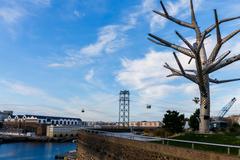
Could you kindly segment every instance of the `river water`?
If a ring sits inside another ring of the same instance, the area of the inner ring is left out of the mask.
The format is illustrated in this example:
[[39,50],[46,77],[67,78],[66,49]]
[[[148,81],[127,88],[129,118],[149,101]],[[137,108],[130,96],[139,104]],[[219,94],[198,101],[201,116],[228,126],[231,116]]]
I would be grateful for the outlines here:
[[25,143],[16,143],[0,144],[0,160],[54,160],[56,154],[59,154],[64,153],[71,150],[75,150],[76,148],[76,144],[72,143],[32,143],[29,142]]

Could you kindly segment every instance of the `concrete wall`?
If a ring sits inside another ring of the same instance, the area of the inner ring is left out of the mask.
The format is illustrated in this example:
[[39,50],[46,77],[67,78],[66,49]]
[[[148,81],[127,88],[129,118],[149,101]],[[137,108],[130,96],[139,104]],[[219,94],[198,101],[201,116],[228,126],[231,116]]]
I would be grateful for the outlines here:
[[150,143],[136,141],[110,137],[105,137],[88,133],[81,132],[79,135],[77,152],[78,156],[78,160],[239,160],[239,158],[234,156],[229,156],[210,152],[198,151],[195,150],[176,147]]

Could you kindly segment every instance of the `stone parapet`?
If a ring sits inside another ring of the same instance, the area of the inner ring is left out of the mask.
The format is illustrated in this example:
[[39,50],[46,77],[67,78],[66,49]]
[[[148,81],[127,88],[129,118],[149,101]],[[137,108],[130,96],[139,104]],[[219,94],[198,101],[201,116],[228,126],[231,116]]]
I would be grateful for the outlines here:
[[199,151],[191,149],[177,147],[158,144],[151,143],[147,142],[143,142],[125,139],[113,137],[102,136],[90,133],[81,132],[79,135],[77,152],[79,160],[239,160],[238,156],[230,156],[211,152]]

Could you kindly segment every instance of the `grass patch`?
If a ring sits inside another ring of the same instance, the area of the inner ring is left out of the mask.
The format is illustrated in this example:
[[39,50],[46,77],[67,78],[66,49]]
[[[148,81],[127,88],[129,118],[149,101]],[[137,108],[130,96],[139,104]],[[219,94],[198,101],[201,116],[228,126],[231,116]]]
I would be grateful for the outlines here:
[[[211,143],[224,144],[231,145],[235,145],[240,146],[240,137],[235,135],[227,134],[199,134],[187,133],[187,134],[176,136],[178,137],[172,138],[175,139],[193,141],[204,142]],[[205,145],[199,144],[194,144],[194,149],[207,151],[211,151],[220,153],[224,153],[226,154],[228,150],[226,147],[212,146]],[[187,143],[177,142],[170,141],[169,140],[168,145],[178,146],[179,147],[192,148],[192,145]],[[230,148],[230,154],[234,155],[238,155],[238,149],[236,148]],[[159,143],[163,143],[161,142],[156,142]],[[166,145],[166,142],[165,143]]]

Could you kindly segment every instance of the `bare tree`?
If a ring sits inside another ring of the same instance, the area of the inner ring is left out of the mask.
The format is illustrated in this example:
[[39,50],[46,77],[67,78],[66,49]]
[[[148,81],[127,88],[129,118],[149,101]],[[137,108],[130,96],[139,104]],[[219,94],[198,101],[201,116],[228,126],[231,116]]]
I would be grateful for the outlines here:
[[[215,23],[207,28],[203,31],[201,31],[196,20],[193,4],[193,0],[190,0],[191,23],[183,21],[171,16],[167,11],[162,1],[160,2],[163,12],[152,10],[157,14],[177,24],[194,30],[195,32],[195,42],[193,45],[178,32],[176,30],[176,35],[186,44],[187,48],[170,42],[152,34],[147,34],[149,35],[148,39],[154,43],[162,46],[171,48],[189,57],[190,57],[189,63],[191,63],[191,60],[194,59],[196,69],[192,70],[188,70],[184,69],[182,65],[175,52],[173,52],[174,57],[179,67],[179,69],[174,68],[165,63],[164,67],[170,70],[171,74],[166,77],[175,76],[182,76],[195,83],[198,85],[200,93],[200,120],[199,131],[202,133],[206,133],[209,131],[210,113],[210,92],[209,83],[214,83],[218,84],[240,80],[240,79],[219,80],[210,78],[208,75],[218,70],[239,60],[240,60],[240,54],[232,57],[226,58],[230,53],[230,51],[226,51],[224,54],[218,55],[222,45],[240,32],[240,28],[234,31],[225,37],[221,37],[220,24],[234,20],[239,19],[240,16],[219,20],[216,9],[214,11]],[[211,52],[209,58],[207,56],[204,44],[204,40],[210,36],[210,34],[215,28],[217,40],[216,44],[214,48]]]

